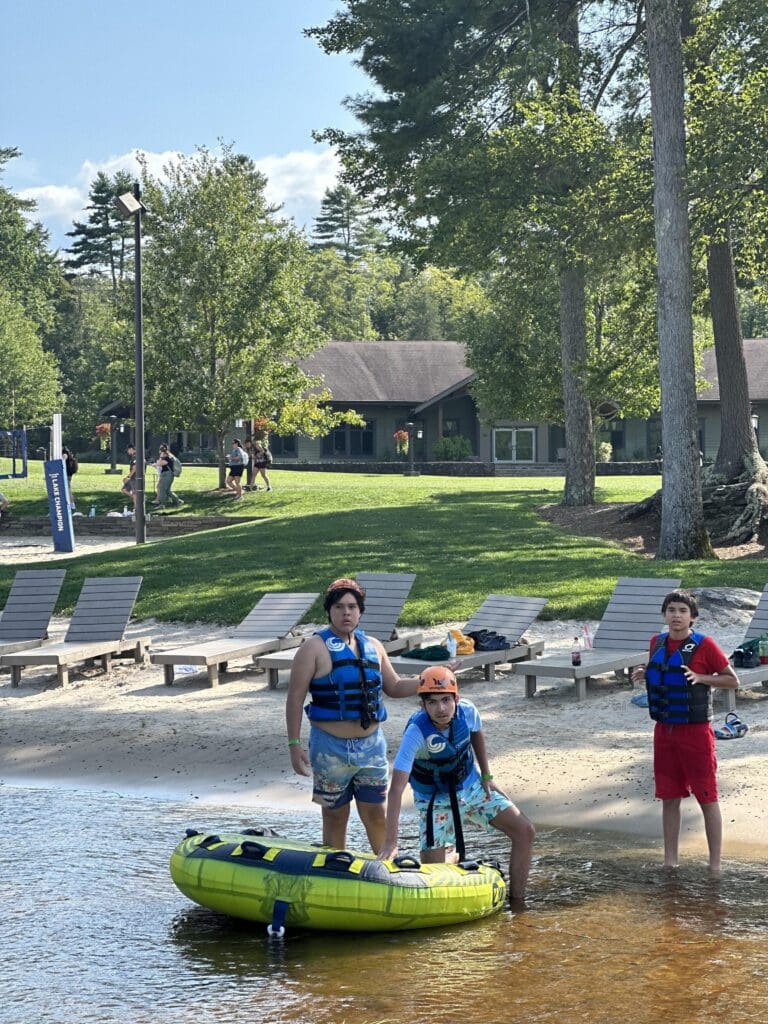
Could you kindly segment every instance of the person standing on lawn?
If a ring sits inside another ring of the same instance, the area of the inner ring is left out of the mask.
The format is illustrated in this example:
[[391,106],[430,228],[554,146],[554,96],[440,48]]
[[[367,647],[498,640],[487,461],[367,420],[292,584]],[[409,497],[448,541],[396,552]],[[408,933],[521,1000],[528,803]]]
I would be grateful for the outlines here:
[[260,486],[256,481],[256,477],[259,476],[263,479],[266,491],[272,491],[270,479],[268,473],[268,469],[272,463],[272,456],[265,442],[256,441],[253,446],[254,482],[255,489],[259,490]]
[[[323,844],[344,849],[351,802],[353,798],[373,851],[378,853],[385,839],[385,803],[388,775],[387,746],[380,724],[387,718],[383,697],[402,698],[416,694],[419,677],[398,677],[381,643],[357,628],[365,606],[365,589],[352,578],[339,578],[326,589],[324,607],[330,623],[299,647],[292,666],[285,711],[290,761],[295,774],[314,777],[313,800],[322,807]],[[303,709],[310,720],[309,754],[304,750],[300,738]],[[307,696],[311,699],[304,709]]]
[[399,822],[403,794],[409,781],[413,790],[415,806],[418,812],[422,863],[435,863],[465,859],[463,825],[470,821],[489,831],[498,830],[511,840],[509,867],[510,904],[519,906],[524,899],[531,862],[535,830],[533,824],[493,780],[479,713],[471,701],[460,699],[456,677],[448,667],[441,665],[427,668],[421,673],[418,691],[422,707],[408,721],[394,764],[388,798],[385,841],[379,855],[382,860],[397,856]]
[[655,796],[662,801],[664,867],[677,868],[681,813],[681,800],[693,794],[701,807],[708,847],[710,872],[719,873],[721,865],[722,825],[716,778],[717,763],[712,725],[712,688],[737,689],[739,681],[725,654],[712,638],[693,630],[693,624],[698,615],[697,601],[687,590],[675,590],[664,596],[661,611],[669,631],[652,636],[648,664],[633,669],[632,680],[636,683],[645,682],[650,716],[656,723],[654,730],[654,762]]
[[232,449],[229,456],[229,472],[226,482],[227,488],[235,493],[235,500],[242,500],[242,489],[241,480],[243,473],[249,462],[249,457],[247,452],[243,447],[239,439],[233,439],[232,445]]
[[121,491],[123,494],[130,498],[135,509],[136,498],[135,493],[136,457],[136,449],[133,443],[127,444],[127,453],[129,460],[129,472],[123,479]]

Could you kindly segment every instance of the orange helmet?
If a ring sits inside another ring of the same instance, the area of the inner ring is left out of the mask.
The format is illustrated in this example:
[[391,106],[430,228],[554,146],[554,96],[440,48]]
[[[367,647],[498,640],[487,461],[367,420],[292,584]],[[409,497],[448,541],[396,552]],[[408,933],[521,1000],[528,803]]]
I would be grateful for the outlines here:
[[417,692],[420,696],[431,693],[451,693],[458,696],[458,687],[456,678],[453,672],[445,666],[432,666],[423,670],[420,675],[420,681]]

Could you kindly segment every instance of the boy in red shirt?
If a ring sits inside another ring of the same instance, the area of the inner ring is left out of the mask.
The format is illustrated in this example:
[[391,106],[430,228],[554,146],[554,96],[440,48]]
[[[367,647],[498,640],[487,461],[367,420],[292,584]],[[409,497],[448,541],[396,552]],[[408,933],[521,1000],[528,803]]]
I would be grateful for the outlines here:
[[722,822],[718,799],[716,776],[717,765],[712,727],[712,687],[737,689],[738,679],[726,656],[713,639],[693,630],[691,625],[698,615],[696,599],[687,591],[677,590],[665,595],[661,610],[669,631],[651,639],[648,665],[635,668],[632,674],[633,683],[646,682],[650,717],[656,721],[654,732],[654,764],[655,794],[662,804],[665,867],[677,867],[682,799],[693,793],[702,810],[709,853],[709,867],[714,874],[720,871],[722,839]]

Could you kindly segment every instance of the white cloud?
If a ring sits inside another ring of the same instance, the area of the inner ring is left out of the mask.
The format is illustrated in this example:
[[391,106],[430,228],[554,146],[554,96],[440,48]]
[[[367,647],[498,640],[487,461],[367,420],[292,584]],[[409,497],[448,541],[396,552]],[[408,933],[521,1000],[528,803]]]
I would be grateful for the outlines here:
[[270,202],[282,204],[286,215],[293,217],[301,227],[317,215],[324,192],[336,183],[340,165],[336,155],[330,148],[325,150],[295,151],[282,156],[272,155],[254,160],[259,170],[266,175],[268,182],[265,194]]
[[32,200],[36,203],[36,210],[30,215],[32,219],[41,221],[53,231],[54,227],[58,228],[71,226],[72,219],[80,216],[86,201],[86,195],[82,189],[72,186],[48,185],[23,189],[18,193],[21,198]]
[[[285,216],[293,218],[300,227],[309,225],[317,215],[324,192],[336,183],[340,163],[333,150],[316,148],[308,151],[294,151],[284,155],[271,155],[253,160],[257,167],[267,178],[266,196],[270,203],[280,205]],[[84,220],[90,184],[100,171],[112,177],[120,169],[138,177],[140,171],[136,150],[124,154],[111,156],[101,161],[85,160],[71,183],[42,185],[19,190],[18,195],[36,201],[37,210],[29,216],[42,223],[50,231],[53,246],[66,246],[65,232],[71,228],[72,220]],[[179,159],[181,154],[175,151],[143,152],[147,167],[153,176],[162,178],[165,167]]]

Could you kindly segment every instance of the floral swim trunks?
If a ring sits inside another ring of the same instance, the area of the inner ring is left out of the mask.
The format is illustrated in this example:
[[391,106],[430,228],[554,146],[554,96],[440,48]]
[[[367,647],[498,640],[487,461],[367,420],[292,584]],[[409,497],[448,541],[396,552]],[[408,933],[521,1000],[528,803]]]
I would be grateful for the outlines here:
[[309,738],[309,754],[313,772],[313,801],[328,809],[335,809],[350,803],[352,799],[365,803],[385,803],[388,777],[387,745],[382,732],[379,728],[370,736],[352,739],[340,739],[312,725]]
[[[511,801],[496,791],[492,791],[490,797],[486,793],[481,781],[478,780],[467,789],[459,791],[458,796],[459,807],[463,824],[470,822],[482,827],[487,831],[492,831],[491,821],[504,810],[514,806]],[[448,796],[437,797],[433,806],[433,820],[434,840],[430,847],[427,843],[427,811],[429,800],[423,800],[420,796],[415,798],[414,805],[419,814],[419,832],[421,849],[438,848],[455,845],[456,840],[452,813]]]

